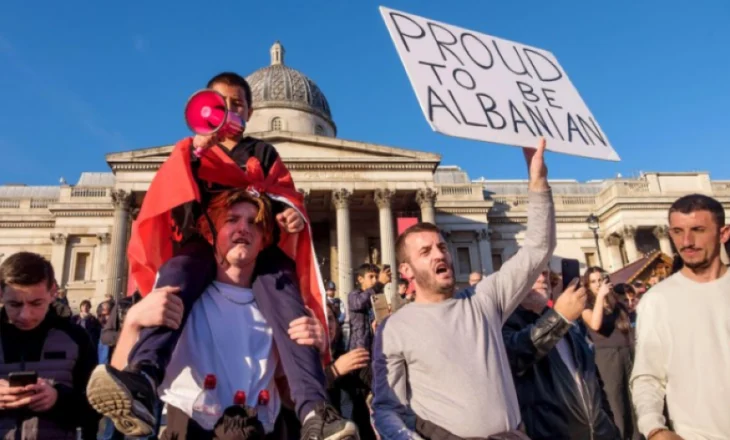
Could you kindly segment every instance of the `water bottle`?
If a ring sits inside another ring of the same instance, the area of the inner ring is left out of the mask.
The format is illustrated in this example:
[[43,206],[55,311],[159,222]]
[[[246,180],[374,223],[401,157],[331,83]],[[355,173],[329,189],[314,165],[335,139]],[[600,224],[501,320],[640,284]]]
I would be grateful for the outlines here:
[[270,395],[268,390],[262,390],[259,394],[257,404],[257,415],[259,420],[265,428],[269,431],[273,428],[273,421],[269,409],[268,405],[270,400]]
[[196,399],[193,405],[193,419],[201,425],[204,429],[209,430],[214,429],[216,423],[222,415],[222,408],[215,391],[217,380],[215,374],[207,374],[204,380],[203,389]]
[[245,408],[246,404],[246,395],[244,391],[240,390],[238,390],[234,395],[233,403],[234,405],[238,405]]

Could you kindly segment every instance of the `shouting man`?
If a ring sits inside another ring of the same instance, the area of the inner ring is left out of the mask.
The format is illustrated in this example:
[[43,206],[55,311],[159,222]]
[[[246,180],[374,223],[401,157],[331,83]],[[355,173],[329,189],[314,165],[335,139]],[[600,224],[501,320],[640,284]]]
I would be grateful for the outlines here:
[[407,229],[397,240],[396,251],[400,272],[408,279],[414,279],[417,294],[414,302],[393,315],[378,327],[374,349],[374,387],[373,416],[376,429],[382,438],[393,439],[435,438],[451,434],[463,438],[487,438],[493,435],[512,431],[519,437],[520,413],[502,335],[502,326],[528,293],[554,250],[555,228],[554,209],[544,161],[545,142],[542,138],[537,149],[524,149],[529,171],[529,201],[527,235],[522,249],[504,265],[500,271],[481,280],[476,286],[475,295],[454,297],[455,280],[452,257],[438,228],[431,223],[419,223]]

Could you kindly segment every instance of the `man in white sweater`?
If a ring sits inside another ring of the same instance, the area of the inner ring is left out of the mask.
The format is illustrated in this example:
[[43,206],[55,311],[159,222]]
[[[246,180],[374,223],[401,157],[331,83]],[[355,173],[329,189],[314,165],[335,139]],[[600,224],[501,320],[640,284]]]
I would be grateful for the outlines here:
[[[721,248],[730,238],[730,227],[725,225],[724,209],[719,202],[710,197],[694,194],[677,199],[669,210],[669,224],[670,236],[684,263],[680,271],[652,288],[642,299],[638,311],[636,358],[631,380],[632,399],[637,412],[639,431],[650,440],[718,440],[730,438],[730,274],[720,258]],[[662,415],[666,398],[669,421]]]

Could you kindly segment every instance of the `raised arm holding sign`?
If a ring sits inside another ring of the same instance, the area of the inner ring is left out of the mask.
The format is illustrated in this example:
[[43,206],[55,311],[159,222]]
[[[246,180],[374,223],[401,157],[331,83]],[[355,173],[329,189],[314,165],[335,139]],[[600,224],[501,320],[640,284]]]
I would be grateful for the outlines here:
[[503,144],[530,147],[541,137],[549,138],[549,150],[579,156],[618,161],[619,157],[559,63],[550,52],[390,9],[381,6],[382,15],[416,93],[425,116],[433,129],[447,135]]

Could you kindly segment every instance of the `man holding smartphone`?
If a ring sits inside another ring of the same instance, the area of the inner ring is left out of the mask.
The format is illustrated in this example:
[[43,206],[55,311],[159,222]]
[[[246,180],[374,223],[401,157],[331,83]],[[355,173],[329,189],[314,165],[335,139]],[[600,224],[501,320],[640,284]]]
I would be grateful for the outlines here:
[[[379,270],[377,266],[369,263],[363,263],[357,270],[357,282],[360,287],[349,293],[348,298],[348,306],[351,329],[349,345],[349,349],[364,348],[370,351],[372,343],[372,332],[370,324],[370,314],[374,309],[374,304],[382,303],[387,305],[383,290],[386,284],[391,283],[391,271],[389,267]],[[375,316],[377,322],[380,316]]]
[[0,312],[0,438],[47,439],[77,439],[76,427],[82,427],[84,439],[95,439],[98,417],[88,404],[85,397],[85,388],[91,373],[97,363],[96,351],[84,330],[67,319],[59,317],[50,306],[54,298],[55,283],[52,265],[40,255],[28,252],[19,252],[6,259],[0,266],[0,297],[5,305]]
[[521,413],[526,432],[532,440],[551,439],[582,440],[588,438],[596,440],[619,440],[620,434],[613,421],[613,417],[584,327],[579,322],[586,300],[586,289],[579,285],[579,280],[571,266],[578,268],[574,263],[564,261],[563,270],[570,269],[562,274],[566,288],[553,297],[555,302],[552,308],[547,307],[552,289],[549,270],[545,270],[538,278],[515,312],[509,317],[502,330],[506,350],[513,376]]

